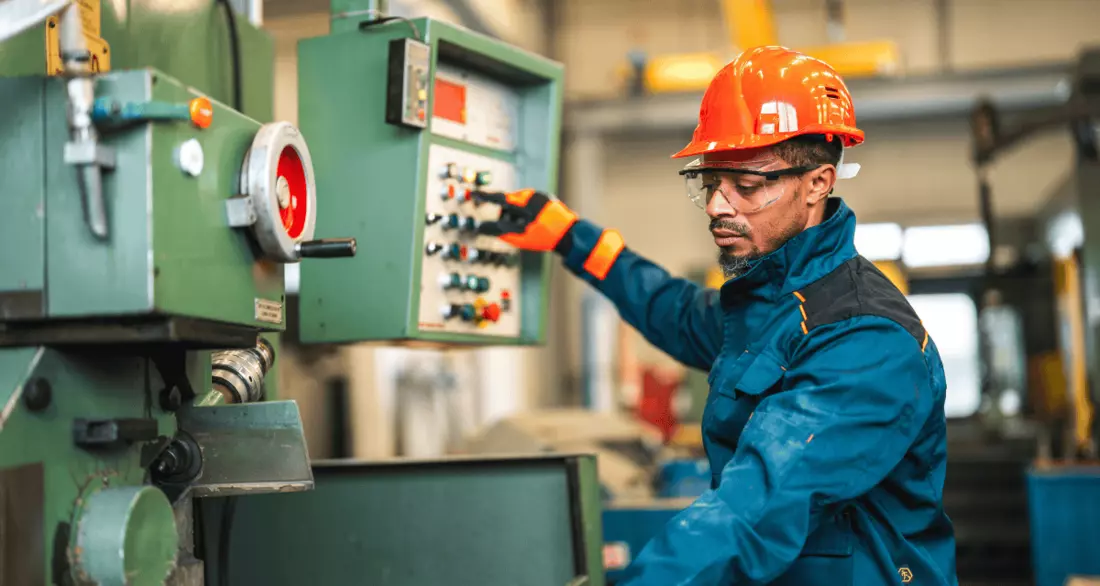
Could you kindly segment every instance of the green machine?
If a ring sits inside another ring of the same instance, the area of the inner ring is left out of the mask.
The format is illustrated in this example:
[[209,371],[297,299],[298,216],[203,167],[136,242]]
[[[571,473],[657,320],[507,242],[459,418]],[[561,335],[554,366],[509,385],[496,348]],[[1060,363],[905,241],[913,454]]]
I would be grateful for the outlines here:
[[296,127],[271,121],[273,45],[265,35],[214,2],[165,3],[152,0],[58,2],[6,0],[0,4],[0,164],[5,186],[0,226],[0,585],[203,585],[206,553],[194,537],[202,502],[212,497],[309,490],[314,484],[295,402],[275,401],[274,387],[264,381],[274,364],[278,333],[284,329],[284,265],[308,257],[354,255],[354,240],[315,241],[316,189],[309,150]]
[[520,252],[493,236],[478,234],[479,223],[499,216],[499,208],[474,198],[475,191],[510,191],[529,187],[554,193],[558,172],[563,70],[559,64],[473,32],[436,20],[369,19],[370,10],[354,10],[365,2],[333,1],[332,34],[299,42],[299,123],[311,146],[325,205],[318,210],[317,229],[355,237],[364,252],[347,262],[306,264],[301,269],[301,338],[304,343],[337,343],[376,340],[403,340],[449,344],[524,345],[545,340],[549,266],[548,255]]

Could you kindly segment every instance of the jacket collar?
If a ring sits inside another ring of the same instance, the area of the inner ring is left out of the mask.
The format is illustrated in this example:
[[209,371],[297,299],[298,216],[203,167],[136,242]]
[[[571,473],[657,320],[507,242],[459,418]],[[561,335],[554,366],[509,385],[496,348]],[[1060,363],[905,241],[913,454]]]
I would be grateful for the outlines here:
[[721,299],[723,307],[730,307],[747,294],[773,299],[788,295],[820,279],[857,254],[854,244],[856,220],[855,214],[840,198],[830,197],[826,203],[825,219],[822,223],[801,232],[775,251],[750,263],[749,269],[742,275],[726,282],[721,289]]

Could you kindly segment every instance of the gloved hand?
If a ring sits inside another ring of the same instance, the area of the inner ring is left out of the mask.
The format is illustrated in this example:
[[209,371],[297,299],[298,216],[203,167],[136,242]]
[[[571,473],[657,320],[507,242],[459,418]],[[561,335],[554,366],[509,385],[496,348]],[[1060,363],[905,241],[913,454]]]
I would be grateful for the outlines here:
[[565,236],[578,218],[575,213],[559,201],[532,189],[507,193],[473,192],[473,197],[481,201],[501,205],[501,215],[499,220],[481,223],[479,233],[496,236],[520,249],[535,251],[548,251],[557,249],[561,253],[568,252],[560,248]]

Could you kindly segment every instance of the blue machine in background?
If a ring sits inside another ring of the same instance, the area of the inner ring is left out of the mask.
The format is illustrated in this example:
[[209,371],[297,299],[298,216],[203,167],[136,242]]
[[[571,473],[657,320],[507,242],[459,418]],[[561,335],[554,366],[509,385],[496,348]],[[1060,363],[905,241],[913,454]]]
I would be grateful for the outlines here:
[[668,461],[660,465],[656,477],[656,499],[612,501],[605,503],[602,520],[604,534],[604,559],[607,581],[610,586],[623,578],[623,571],[646,543],[662,530],[669,521],[709,487],[711,476],[709,464],[705,459],[679,459]]
[[[1100,555],[1097,555],[1100,542],[1100,466],[1074,466],[1043,468],[1035,466],[1028,471],[1028,488],[1032,558],[1036,586],[1062,586],[1071,575],[1100,575]],[[605,524],[605,544],[607,532]]]

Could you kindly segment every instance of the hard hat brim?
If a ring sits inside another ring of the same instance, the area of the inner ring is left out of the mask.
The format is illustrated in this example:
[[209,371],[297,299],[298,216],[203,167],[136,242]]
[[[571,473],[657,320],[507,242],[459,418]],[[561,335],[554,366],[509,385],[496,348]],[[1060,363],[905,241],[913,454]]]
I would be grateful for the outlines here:
[[762,148],[776,144],[798,136],[815,135],[835,135],[841,139],[845,148],[857,146],[864,141],[864,131],[846,126],[818,125],[809,125],[795,132],[760,135],[743,135],[731,137],[727,136],[722,141],[693,141],[680,151],[674,154],[671,158],[682,158],[711,153]]

